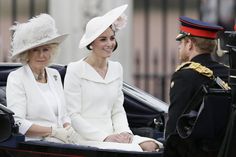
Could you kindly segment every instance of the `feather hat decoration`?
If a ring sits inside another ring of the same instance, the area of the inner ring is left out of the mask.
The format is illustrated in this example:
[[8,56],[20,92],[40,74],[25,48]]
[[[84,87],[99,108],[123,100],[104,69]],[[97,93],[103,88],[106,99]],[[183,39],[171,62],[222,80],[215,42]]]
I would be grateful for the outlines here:
[[21,53],[25,52],[30,49],[49,44],[60,44],[67,36],[67,34],[61,35],[58,34],[57,29],[55,25],[55,21],[50,15],[46,14],[41,14],[37,16],[32,18],[27,22],[25,23],[17,23],[10,28],[10,30],[14,31],[11,44],[11,54],[12,59],[16,59]]

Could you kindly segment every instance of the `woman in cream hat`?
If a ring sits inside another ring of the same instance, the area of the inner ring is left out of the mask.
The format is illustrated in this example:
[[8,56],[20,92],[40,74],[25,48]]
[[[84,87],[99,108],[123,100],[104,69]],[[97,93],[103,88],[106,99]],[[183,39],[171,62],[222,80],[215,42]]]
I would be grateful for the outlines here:
[[104,15],[92,19],[87,23],[85,32],[80,42],[79,47],[82,48],[86,47],[91,51],[89,55],[81,60],[69,64],[65,78],[65,83],[64,88],[69,114],[71,118],[74,129],[79,133],[80,139],[80,144],[88,145],[108,149],[118,149],[136,151],[154,151],[160,147],[161,143],[152,139],[133,135],[129,127],[125,111],[123,105],[124,97],[122,92],[123,76],[123,70],[120,63],[108,60],[117,47],[117,43],[115,34],[119,29],[123,28],[126,23],[126,17],[122,14],[127,7],[127,5],[123,5],[110,11]]
[[42,14],[31,19],[26,23],[16,24],[10,29],[14,31],[12,42],[12,48],[11,52],[13,60],[19,60],[23,63],[22,67],[10,73],[8,77],[6,91],[7,103],[7,107],[15,113],[14,116],[16,122],[19,126],[19,132],[25,135],[27,140],[34,139],[65,143],[75,143],[77,138],[77,134],[70,125],[71,122],[66,113],[65,102],[61,79],[57,70],[49,68],[47,66],[56,52],[59,44],[65,39],[67,35],[58,35],[54,20],[49,14]]

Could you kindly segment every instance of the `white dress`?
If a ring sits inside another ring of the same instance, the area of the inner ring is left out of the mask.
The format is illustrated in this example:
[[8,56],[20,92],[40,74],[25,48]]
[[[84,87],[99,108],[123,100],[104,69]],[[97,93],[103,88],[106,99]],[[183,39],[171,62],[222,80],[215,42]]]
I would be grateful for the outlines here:
[[[79,143],[82,144],[99,147],[99,148],[114,149],[118,149],[138,151],[142,151],[138,144],[139,143],[125,144],[109,142],[103,142],[104,139],[109,135],[117,133],[126,132],[132,133],[129,127],[125,111],[123,106],[124,96],[122,91],[123,79],[123,70],[121,64],[117,62],[109,61],[107,73],[104,79],[96,72],[94,68],[82,59],[82,60],[75,62],[69,64],[67,70],[64,83],[64,88],[66,100],[68,107],[67,107],[74,129],[78,132],[80,136]],[[135,138],[138,137],[139,138],[132,141],[140,141],[141,136],[135,136]]]

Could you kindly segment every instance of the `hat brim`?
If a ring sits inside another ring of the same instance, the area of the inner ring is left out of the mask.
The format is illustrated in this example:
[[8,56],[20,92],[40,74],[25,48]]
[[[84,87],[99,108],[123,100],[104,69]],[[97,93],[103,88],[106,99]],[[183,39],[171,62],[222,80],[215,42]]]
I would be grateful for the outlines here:
[[67,34],[62,34],[64,35],[59,35],[50,39],[48,39],[44,41],[39,42],[31,45],[27,47],[22,48],[22,49],[17,52],[13,53],[15,54],[11,56],[11,60],[12,58],[13,60],[18,58],[19,55],[31,49],[41,46],[51,44],[59,44],[63,42],[66,38],[69,35]]
[[176,40],[177,41],[179,41],[184,38],[191,35],[190,33],[182,32],[182,31],[177,35]]
[[91,43],[100,35],[111,25],[112,25],[113,21],[114,23],[115,21],[118,17],[122,15],[122,14],[126,9],[129,6],[126,4],[124,5],[123,5],[119,7],[115,8],[108,12],[106,14],[101,17],[101,22],[104,24],[100,25],[103,27],[98,29],[97,28],[96,32],[93,33],[93,35],[88,37],[86,33],[85,31],[85,33],[81,39],[79,44],[79,48],[83,48],[90,44]]
[[179,41],[185,37],[187,36],[184,34],[178,34],[176,37],[176,41]]

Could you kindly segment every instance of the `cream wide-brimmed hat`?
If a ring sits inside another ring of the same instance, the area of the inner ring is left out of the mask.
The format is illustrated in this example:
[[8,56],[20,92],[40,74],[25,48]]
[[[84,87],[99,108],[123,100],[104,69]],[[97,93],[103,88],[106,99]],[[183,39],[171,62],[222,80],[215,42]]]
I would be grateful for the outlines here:
[[100,35],[119,18],[128,6],[127,4],[120,6],[111,10],[105,14],[106,15],[96,17],[92,19],[87,23],[85,32],[83,36],[80,41],[79,46],[79,48],[83,48],[90,44],[91,43]]
[[25,23],[18,23],[9,29],[14,31],[14,32],[11,44],[11,58],[13,59],[17,59],[19,55],[20,54],[27,51],[28,50],[41,46],[49,44],[59,44],[69,35],[67,34],[59,35],[57,31],[57,29],[55,25],[55,21],[50,15],[46,14],[41,14],[37,16],[32,18],[27,22]]

